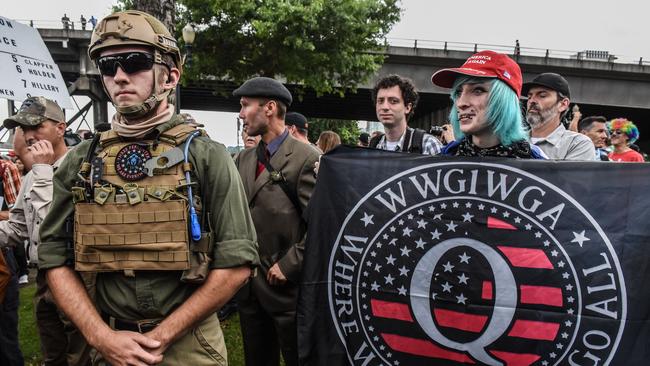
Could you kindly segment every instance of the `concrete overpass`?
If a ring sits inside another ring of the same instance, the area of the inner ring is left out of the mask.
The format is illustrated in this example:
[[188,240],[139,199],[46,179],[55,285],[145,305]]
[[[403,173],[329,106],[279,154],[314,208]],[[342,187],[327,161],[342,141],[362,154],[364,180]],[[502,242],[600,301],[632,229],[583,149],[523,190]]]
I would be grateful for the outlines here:
[[[570,54],[522,48],[518,56],[513,56],[521,66],[526,82],[541,72],[556,72],[566,76],[571,86],[573,102],[579,104],[583,115],[603,115],[608,118],[625,117],[635,121],[641,130],[641,144],[646,151],[650,151],[650,64],[641,59],[634,63],[613,62],[614,57],[610,56],[604,60],[589,60]],[[460,66],[475,50],[488,49],[512,54],[514,49],[501,46],[476,46],[458,50],[439,44],[429,48],[418,47],[417,42],[410,46],[389,46],[385,52],[386,59],[377,76],[395,73],[413,78],[420,92],[421,98],[412,124],[423,127],[444,122],[448,113],[449,103],[448,90],[433,86],[430,81],[431,74],[442,68]],[[98,72],[87,57],[86,53],[90,38],[90,31],[66,29],[38,29],[62,73],[72,95],[88,95],[93,101],[93,114],[97,122],[106,122],[106,100],[99,82]],[[375,120],[374,106],[370,100],[370,90],[376,77],[368,83],[359,86],[357,90],[346,93],[344,99],[337,95],[318,95],[307,89],[291,108],[310,117],[344,119]],[[201,80],[181,88],[181,105],[185,109],[237,112],[239,108],[238,100],[231,97],[232,90],[238,86],[226,82]],[[297,86],[288,86],[296,92]]]

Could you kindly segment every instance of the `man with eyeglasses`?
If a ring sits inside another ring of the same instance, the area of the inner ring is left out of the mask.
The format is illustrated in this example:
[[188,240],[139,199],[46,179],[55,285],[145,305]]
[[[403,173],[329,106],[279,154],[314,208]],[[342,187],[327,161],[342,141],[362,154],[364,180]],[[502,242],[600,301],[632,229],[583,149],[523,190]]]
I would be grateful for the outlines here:
[[570,102],[570,92],[569,85],[566,79],[557,73],[543,73],[534,78],[531,82],[523,84],[522,95],[528,95],[526,119],[531,128],[531,142],[539,147],[549,159],[564,160],[595,160],[594,151],[595,147],[589,138],[579,133],[567,130],[562,123],[562,119],[567,112]]
[[[50,212],[41,225],[40,268],[47,270],[46,277],[56,302],[98,352],[94,364],[129,365],[152,364],[175,365],[226,365],[227,357],[222,331],[215,313],[251,276],[259,261],[255,234],[243,187],[235,166],[224,146],[211,140],[184,117],[175,114],[172,97],[182,72],[180,52],[175,40],[161,22],[150,15],[139,11],[124,11],[107,16],[94,28],[88,54],[100,71],[103,85],[117,112],[112,121],[112,129],[81,143],[69,153],[54,176],[54,193]],[[77,273],[97,272],[95,303],[91,301]]]

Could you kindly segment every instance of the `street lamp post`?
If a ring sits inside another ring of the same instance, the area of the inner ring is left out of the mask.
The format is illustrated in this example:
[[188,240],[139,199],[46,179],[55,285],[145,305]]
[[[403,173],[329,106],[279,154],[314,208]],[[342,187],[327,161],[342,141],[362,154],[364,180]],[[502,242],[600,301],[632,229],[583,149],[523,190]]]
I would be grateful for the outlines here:
[[[182,30],[182,37],[185,44],[185,58],[183,64],[185,68],[189,68],[191,64],[191,48],[193,43],[195,39],[196,34],[194,28],[190,24],[186,24],[186,25]],[[175,98],[176,108],[176,112],[180,114],[180,82],[176,88]]]

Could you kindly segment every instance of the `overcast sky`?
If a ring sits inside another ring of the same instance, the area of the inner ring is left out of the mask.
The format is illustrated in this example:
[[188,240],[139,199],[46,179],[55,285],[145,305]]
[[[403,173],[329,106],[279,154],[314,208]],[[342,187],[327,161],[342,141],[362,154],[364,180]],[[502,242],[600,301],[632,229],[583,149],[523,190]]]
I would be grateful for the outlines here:
[[[495,1],[477,0],[453,1],[402,0],[403,13],[400,23],[395,26],[389,36],[396,38],[503,45],[513,45],[518,39],[522,47],[575,51],[588,50],[605,50],[624,59],[637,60],[642,57],[650,62],[650,43],[647,16],[650,5],[644,1],[620,0],[613,1],[595,0],[550,0],[531,2],[508,0]],[[78,21],[80,16],[101,18],[110,13],[113,0],[33,0],[25,3],[18,1],[4,1],[0,15],[8,18],[20,20],[35,20],[38,25],[58,25],[64,13],[74,21]],[[200,112],[191,112],[200,121],[206,124],[208,131],[213,138],[227,145],[237,145],[235,115],[230,113]],[[7,117],[6,103],[0,103],[0,118]],[[76,97],[82,107],[82,97]],[[75,111],[68,111],[69,116]]]

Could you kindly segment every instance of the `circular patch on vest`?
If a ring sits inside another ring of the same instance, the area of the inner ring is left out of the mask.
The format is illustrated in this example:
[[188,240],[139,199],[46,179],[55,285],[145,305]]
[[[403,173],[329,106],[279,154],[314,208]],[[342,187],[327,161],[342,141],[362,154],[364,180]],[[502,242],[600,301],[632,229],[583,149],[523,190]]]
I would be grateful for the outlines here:
[[123,147],[117,154],[115,161],[115,168],[118,176],[127,181],[136,181],[142,179],[146,176],[146,170],[144,166],[147,160],[151,159],[152,155],[146,147],[138,144],[133,144]]

